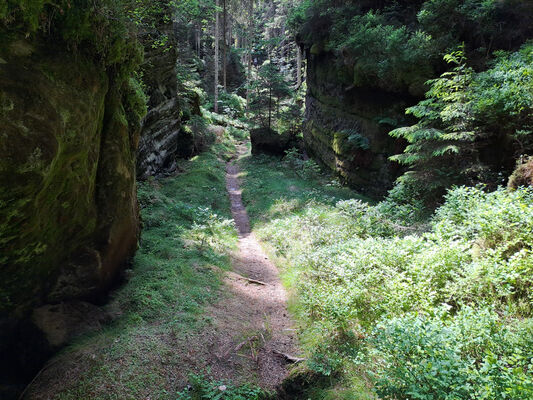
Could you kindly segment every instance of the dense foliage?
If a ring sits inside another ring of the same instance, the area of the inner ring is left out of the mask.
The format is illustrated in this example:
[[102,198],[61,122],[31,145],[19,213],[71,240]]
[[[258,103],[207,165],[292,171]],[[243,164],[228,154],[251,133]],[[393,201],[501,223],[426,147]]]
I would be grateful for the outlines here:
[[284,267],[284,278],[297,292],[297,303],[294,310],[304,325],[301,340],[310,357],[308,364],[310,368],[340,380],[345,387],[346,398],[366,398],[363,392],[374,393],[382,398],[413,399],[522,399],[533,397],[532,362],[532,295],[533,192],[529,189],[485,191],[481,188],[460,187],[448,192],[444,205],[438,209],[428,226],[406,224],[403,214],[409,220],[416,205],[395,204],[391,198],[401,199],[397,194],[374,206],[357,199],[344,199],[346,194],[333,186],[328,187],[319,175],[307,175],[305,181],[294,175],[292,155],[284,172],[268,172],[271,160],[250,161],[244,193],[260,236],[271,248],[274,255]]
[[220,381],[211,381],[204,376],[198,375],[192,375],[190,378],[192,385],[178,394],[177,400],[266,400],[272,397],[259,388],[246,384],[239,386],[232,385],[230,382]]
[[395,156],[391,159],[410,166],[410,171],[402,178],[416,182],[432,189],[427,195],[433,195],[454,183],[496,182],[497,178],[486,175],[498,171],[509,171],[514,165],[514,160],[524,153],[532,149],[533,115],[533,46],[525,45],[519,51],[512,53],[500,52],[488,70],[477,73],[465,64],[464,53],[460,50],[449,55],[445,58],[456,65],[454,69],[429,82],[431,86],[426,95],[427,99],[415,106],[407,109],[407,113],[412,114],[420,120],[417,124],[409,127],[396,129],[391,132],[392,136],[406,139],[409,144],[403,154]]
[[[350,95],[366,96],[369,89],[387,93],[400,94],[407,103],[415,104],[426,92],[426,99],[406,110],[419,121],[416,125],[392,131],[392,137],[404,139],[398,145],[407,142],[406,151],[390,159],[408,167],[408,173],[401,178],[412,188],[419,186],[428,205],[434,206],[451,184],[475,184],[479,182],[490,184],[492,188],[505,183],[520,156],[531,154],[533,147],[531,140],[532,90],[532,65],[530,40],[533,36],[533,3],[513,0],[433,0],[399,1],[352,0],[343,2],[333,0],[301,1],[290,14],[289,23],[299,41],[308,51],[314,63],[322,65],[326,60],[333,60],[335,65],[330,68],[316,69],[312,96],[322,103],[332,100],[322,99],[327,91],[320,89],[323,79],[332,80],[347,93],[344,108],[360,117],[367,117],[364,107],[357,111],[350,110]],[[415,119],[401,119],[384,109],[384,115],[372,115],[376,119],[391,121],[391,128],[412,123]],[[342,148],[343,156],[349,159],[350,151]],[[352,156],[364,160],[360,153],[354,150]],[[364,134],[372,135],[366,128],[360,127]]]
[[392,91],[409,91],[416,94],[423,92],[422,84],[440,69],[439,55],[465,41],[468,54],[482,64],[488,59],[493,51],[500,49],[508,50],[515,49],[533,34],[531,4],[514,0],[496,1],[463,0],[391,1],[354,0],[343,2],[333,0],[307,1],[302,2],[292,13],[289,22],[301,41],[314,52],[331,51],[340,55],[353,70],[353,83],[357,86],[376,86]]
[[137,42],[132,22],[127,14],[130,0],[99,0],[95,2],[81,1],[72,2],[64,0],[57,2],[46,0],[33,1],[15,0],[10,0],[0,7],[0,20],[6,28],[2,35],[21,34],[46,36],[51,43],[59,44],[63,42],[72,48],[85,52],[99,60],[106,66],[113,66],[127,75],[142,61],[142,49]]

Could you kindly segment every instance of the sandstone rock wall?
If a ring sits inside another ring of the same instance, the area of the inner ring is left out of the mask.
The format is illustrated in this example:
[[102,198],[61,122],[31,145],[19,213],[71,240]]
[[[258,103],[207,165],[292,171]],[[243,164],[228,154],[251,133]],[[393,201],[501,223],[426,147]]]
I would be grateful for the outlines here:
[[[180,46],[187,45],[184,41],[186,34],[177,23],[158,26],[153,32],[143,32],[141,39],[145,45],[145,60],[143,66],[143,79],[148,97],[148,112],[143,121],[137,161],[138,178],[143,179],[147,177],[171,173],[176,170],[178,158],[188,158],[194,154],[194,140],[190,130],[184,128],[184,122],[189,118],[191,113],[200,114],[199,104],[195,104],[191,107],[191,99],[186,98],[186,94],[179,88],[177,65]],[[167,41],[164,46],[152,46],[153,37],[165,36]],[[198,99],[192,99],[192,103],[198,103]]]
[[51,350],[40,332],[31,323],[32,309],[48,303],[56,304],[76,299],[97,301],[115,280],[136,249],[139,233],[139,220],[135,186],[135,157],[139,138],[140,118],[135,109],[138,99],[130,81],[121,78],[112,70],[107,70],[96,61],[34,39],[11,38],[0,42],[0,328],[1,376],[24,373],[31,375]]
[[307,57],[307,83],[306,112],[304,126],[304,142],[309,154],[336,172],[349,185],[364,193],[374,196],[380,196],[386,193],[401,172],[399,166],[389,161],[388,157],[402,151],[404,144],[388,136],[388,132],[403,121],[405,108],[417,102],[412,97],[369,87],[356,87],[353,83],[353,67],[339,55],[318,50],[314,45]]

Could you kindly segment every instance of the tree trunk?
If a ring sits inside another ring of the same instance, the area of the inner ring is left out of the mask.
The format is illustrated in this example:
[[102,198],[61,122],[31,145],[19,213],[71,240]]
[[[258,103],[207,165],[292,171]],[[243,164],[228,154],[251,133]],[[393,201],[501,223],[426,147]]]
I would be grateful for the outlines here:
[[226,42],[227,36],[227,13],[226,0],[223,0],[223,83],[224,89],[227,93],[227,40]]
[[246,107],[249,112],[250,109],[250,95],[251,91],[250,88],[251,82],[252,60],[252,49],[253,41],[252,43],[253,11],[253,0],[249,0],[249,11],[248,34],[247,42],[248,52],[248,63],[247,84],[246,103]]
[[230,13],[229,18],[229,28],[228,32],[229,38],[229,44],[230,52],[233,45],[234,44],[233,41],[234,41],[233,34],[233,17]]
[[198,23],[197,26],[197,45],[196,43],[197,51],[197,55],[200,59],[201,55],[201,31],[202,31],[201,27],[201,23]]
[[297,88],[299,88],[301,86],[302,82],[302,57],[301,50],[298,44],[296,44],[297,58]]
[[269,131],[271,128],[271,123],[272,105],[272,89],[270,86],[269,91],[269,114],[268,123]]
[[220,38],[219,27],[219,14],[218,10],[219,4],[219,0],[216,0],[215,4],[216,8],[215,16],[216,14],[215,23],[215,45],[214,68],[214,112],[218,114],[218,92],[219,70],[219,42]]

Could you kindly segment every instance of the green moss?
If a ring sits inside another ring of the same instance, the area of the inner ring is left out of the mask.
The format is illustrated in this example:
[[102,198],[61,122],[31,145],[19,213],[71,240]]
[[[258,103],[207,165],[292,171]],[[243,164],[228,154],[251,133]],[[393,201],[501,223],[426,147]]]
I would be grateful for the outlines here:
[[0,308],[5,311],[15,305],[24,306],[40,297],[53,280],[59,269],[76,250],[89,243],[97,225],[97,211],[94,203],[100,143],[107,79],[100,69],[82,57],[72,58],[67,54],[61,54],[61,60],[43,56],[40,49],[36,48],[37,58],[16,64],[0,65],[1,76],[11,76],[13,80],[0,80],[0,95],[1,101],[0,124],[5,127],[2,133],[5,139],[0,143],[0,185],[5,188],[0,194],[0,246],[2,250],[2,262],[0,296]]
[[126,107],[133,113],[134,117],[134,121],[138,124],[147,113],[147,101],[148,99],[141,86],[138,80],[133,77],[130,77],[126,86],[125,87],[124,95]]
[[[115,292],[108,309],[121,314],[110,326],[78,340],[55,360],[82,360],[81,367],[74,372],[79,379],[67,379],[54,394],[59,399],[155,398],[172,400],[176,398],[176,387],[185,387],[187,378],[188,354],[192,350],[202,352],[194,338],[202,329],[209,328],[210,321],[204,314],[205,308],[217,300],[221,283],[221,272],[230,268],[230,254],[236,248],[237,234],[233,225],[227,222],[231,217],[229,201],[225,186],[225,165],[223,159],[227,150],[234,149],[234,142],[226,139],[223,143],[218,143],[207,152],[180,164],[181,173],[175,177],[138,183],[138,191],[144,227],[140,248],[136,254],[128,283]],[[168,374],[169,365],[177,366],[176,373]],[[179,347],[180,343],[186,343],[185,349]]]
[[325,46],[324,42],[317,42],[312,45],[310,49],[310,53],[314,55],[317,55],[324,51],[325,47]]

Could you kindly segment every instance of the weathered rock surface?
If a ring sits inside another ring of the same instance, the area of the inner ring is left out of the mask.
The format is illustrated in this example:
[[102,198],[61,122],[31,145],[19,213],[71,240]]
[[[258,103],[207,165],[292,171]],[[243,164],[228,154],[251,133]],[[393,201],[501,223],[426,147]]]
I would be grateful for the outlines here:
[[381,196],[390,188],[401,171],[399,166],[389,161],[388,157],[403,151],[403,144],[389,136],[388,132],[403,120],[405,107],[417,102],[412,97],[369,87],[356,87],[353,83],[353,69],[349,63],[345,63],[332,53],[318,51],[308,51],[307,83],[308,87],[304,128],[304,143],[309,154],[339,174],[346,183],[360,191],[375,196]]
[[[138,153],[137,168],[139,178],[171,173],[176,170],[178,158],[186,158],[192,156],[194,152],[194,140],[190,131],[183,128],[183,122],[191,116],[183,113],[200,114],[199,99],[192,101],[192,107],[182,107],[187,103],[178,87],[176,64],[178,56],[179,25],[167,24],[158,27],[156,31],[144,33],[142,39],[145,43],[145,61],[143,67],[143,80],[147,87],[148,103],[148,112],[142,123],[142,130]],[[151,47],[151,39],[164,34],[168,41],[166,46]]]
[[259,128],[251,130],[250,134],[252,150],[251,150],[253,155],[263,154],[279,156],[283,156],[287,150],[296,147],[300,147],[298,141],[295,137],[288,134],[281,134],[269,128]]
[[527,187],[529,186],[533,186],[533,157],[530,157],[518,165],[513,173],[509,178],[508,187],[512,189],[515,189],[521,186]]
[[56,304],[48,304],[34,309],[31,318],[32,321],[45,335],[48,345],[52,348],[58,349],[68,343],[70,339],[78,335],[94,330],[100,329],[103,324],[110,321],[111,317],[99,307],[87,302],[77,301],[73,301]]
[[138,208],[135,187],[135,158],[141,119],[135,112],[135,91],[127,80],[118,79],[117,75],[82,55],[50,47],[49,43],[41,44],[37,38],[32,41],[18,38],[0,44],[0,193],[0,324],[3,328],[0,342],[5,348],[0,361],[0,373],[13,374],[22,372],[31,375],[47,356],[51,343],[30,317],[33,308],[74,299],[98,300],[113,283],[136,250],[139,232]]

